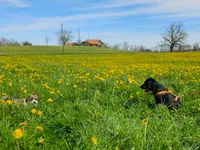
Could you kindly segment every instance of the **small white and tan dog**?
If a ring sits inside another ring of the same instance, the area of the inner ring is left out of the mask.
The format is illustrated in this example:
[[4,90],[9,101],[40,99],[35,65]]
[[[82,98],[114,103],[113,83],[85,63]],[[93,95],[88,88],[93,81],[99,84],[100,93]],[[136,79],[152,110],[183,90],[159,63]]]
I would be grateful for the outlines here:
[[10,96],[7,96],[2,99],[6,100],[11,100],[16,104],[24,104],[26,106],[29,104],[34,104],[36,106],[38,103],[38,96],[35,92],[25,98],[23,99],[17,99]]

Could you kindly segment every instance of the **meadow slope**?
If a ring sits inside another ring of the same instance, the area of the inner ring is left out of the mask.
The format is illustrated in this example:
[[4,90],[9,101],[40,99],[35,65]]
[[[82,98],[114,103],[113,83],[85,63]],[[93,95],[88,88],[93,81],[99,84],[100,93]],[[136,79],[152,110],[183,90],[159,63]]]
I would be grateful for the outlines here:
[[114,50],[107,48],[90,47],[86,46],[66,46],[64,47],[64,51],[63,53],[63,48],[60,46],[0,46],[0,55],[11,55],[26,54],[24,55],[31,54],[64,54],[62,53],[69,54],[98,54],[115,53],[129,53],[131,52],[116,50]]
[[[200,95],[185,96],[186,95],[200,90],[200,52],[189,52],[187,53],[143,53],[121,54],[90,54],[58,55],[18,55],[0,56],[0,92],[2,96],[10,95],[17,97],[22,98],[34,91],[39,94],[39,105],[35,107],[31,105],[27,106],[13,104],[13,101],[8,101],[0,100],[0,149],[53,149],[51,150],[60,149],[88,150],[92,149],[105,150],[129,150],[134,149],[138,150],[153,149],[159,150],[178,149],[200,149]],[[154,98],[151,93],[144,93],[139,87],[147,77],[152,77],[156,79],[182,98],[182,105],[178,110],[170,111],[163,105],[155,105]]]

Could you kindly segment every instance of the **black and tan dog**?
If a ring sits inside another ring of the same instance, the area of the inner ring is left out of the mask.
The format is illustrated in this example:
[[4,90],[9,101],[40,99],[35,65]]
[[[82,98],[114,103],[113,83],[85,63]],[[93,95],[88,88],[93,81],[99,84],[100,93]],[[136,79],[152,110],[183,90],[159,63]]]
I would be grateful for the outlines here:
[[178,107],[180,104],[180,97],[176,95],[171,92],[161,84],[154,79],[153,78],[149,78],[145,80],[144,84],[140,86],[145,92],[152,91],[153,94],[155,98],[156,104],[162,104],[166,105],[169,109],[173,109]]

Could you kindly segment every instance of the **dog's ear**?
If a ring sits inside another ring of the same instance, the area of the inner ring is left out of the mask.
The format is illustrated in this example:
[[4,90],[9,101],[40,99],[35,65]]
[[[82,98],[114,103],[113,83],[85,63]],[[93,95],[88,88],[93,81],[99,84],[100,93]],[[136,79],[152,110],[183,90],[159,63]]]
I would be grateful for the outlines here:
[[155,79],[151,78],[149,78],[147,82],[148,87],[149,89],[153,89],[155,85],[155,81],[156,83]]
[[26,103],[31,101],[31,97],[29,96],[27,97],[26,97],[25,101]]

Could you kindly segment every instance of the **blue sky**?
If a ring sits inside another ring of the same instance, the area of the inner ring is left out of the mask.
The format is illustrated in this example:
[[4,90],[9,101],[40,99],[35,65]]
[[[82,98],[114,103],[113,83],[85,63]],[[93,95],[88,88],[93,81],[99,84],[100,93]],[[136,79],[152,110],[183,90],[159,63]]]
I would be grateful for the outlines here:
[[64,29],[72,31],[74,37],[72,41],[77,41],[77,29],[80,28],[81,40],[85,40],[89,37],[93,39],[99,39],[112,45],[121,43],[125,41],[132,45],[144,45],[148,48],[151,48],[155,46],[162,40],[160,34],[164,32],[167,26],[171,23],[178,22],[182,22],[186,31],[189,35],[188,43],[192,44],[196,42],[200,42],[200,0],[0,0],[0,37],[4,37],[16,39],[17,41],[27,40],[31,41],[34,45],[45,45],[44,38],[47,35],[50,39],[49,45],[57,45],[57,38],[55,34],[60,28],[60,24],[64,23]]

